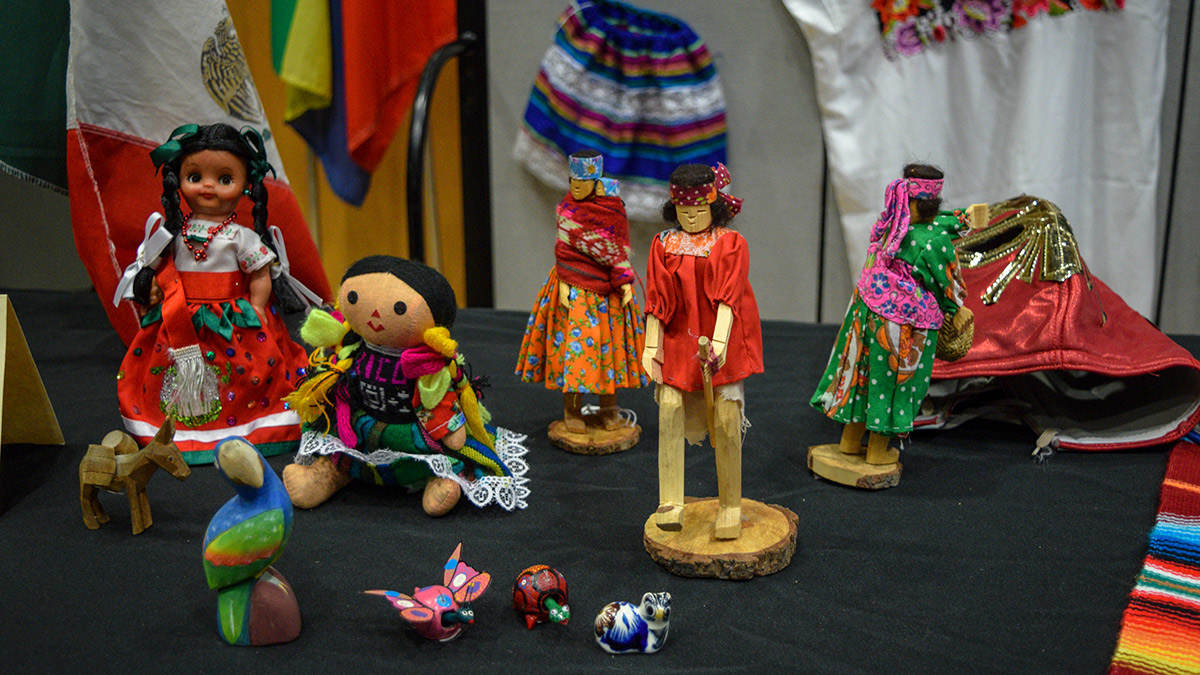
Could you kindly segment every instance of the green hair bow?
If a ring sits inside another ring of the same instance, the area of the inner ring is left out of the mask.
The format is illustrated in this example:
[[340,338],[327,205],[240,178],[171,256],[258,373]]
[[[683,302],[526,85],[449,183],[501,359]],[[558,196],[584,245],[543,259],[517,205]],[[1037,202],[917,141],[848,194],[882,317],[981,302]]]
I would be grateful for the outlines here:
[[180,126],[171,132],[168,141],[162,144],[150,152],[150,157],[157,171],[164,165],[178,158],[182,151],[183,145],[198,135],[199,125],[193,123]]
[[242,128],[241,135],[242,139],[251,148],[251,157],[248,163],[250,182],[259,184],[269,171],[274,178],[276,174],[274,169],[267,159],[264,141],[260,133],[254,128],[248,126]]

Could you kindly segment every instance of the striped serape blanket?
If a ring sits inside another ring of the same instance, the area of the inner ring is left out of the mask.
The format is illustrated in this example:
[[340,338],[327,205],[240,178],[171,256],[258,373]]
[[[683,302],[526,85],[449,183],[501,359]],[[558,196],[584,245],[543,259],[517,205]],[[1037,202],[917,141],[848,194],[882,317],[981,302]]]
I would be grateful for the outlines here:
[[1169,674],[1200,673],[1200,445],[1184,439],[1172,451],[1162,488],[1159,512],[1149,539],[1148,553],[1124,614],[1117,646],[1109,672],[1114,674],[1139,673]]

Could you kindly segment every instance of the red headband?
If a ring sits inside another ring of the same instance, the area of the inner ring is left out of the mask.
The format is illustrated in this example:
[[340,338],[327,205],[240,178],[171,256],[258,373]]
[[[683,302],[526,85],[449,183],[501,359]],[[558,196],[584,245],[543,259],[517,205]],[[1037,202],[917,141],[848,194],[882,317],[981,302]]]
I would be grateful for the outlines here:
[[714,181],[696,186],[687,187],[674,184],[670,184],[670,201],[677,206],[688,206],[709,205],[715,203],[718,197],[724,201],[729,207],[731,217],[736,216],[740,211],[743,200],[719,191],[731,183],[731,177],[728,170],[721,162],[712,168],[715,177]]

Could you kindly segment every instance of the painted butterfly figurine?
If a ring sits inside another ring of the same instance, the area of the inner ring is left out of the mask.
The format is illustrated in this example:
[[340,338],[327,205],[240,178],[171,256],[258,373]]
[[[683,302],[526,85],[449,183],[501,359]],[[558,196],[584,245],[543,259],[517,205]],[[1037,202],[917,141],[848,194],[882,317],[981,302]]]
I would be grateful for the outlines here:
[[487,572],[479,572],[460,560],[462,544],[460,542],[445,566],[443,585],[433,585],[415,589],[411,596],[391,590],[369,590],[365,593],[384,597],[400,611],[401,615],[418,633],[427,638],[444,642],[452,640],[461,634],[465,626],[474,622],[474,613],[470,606],[471,602],[483,594],[492,579]]

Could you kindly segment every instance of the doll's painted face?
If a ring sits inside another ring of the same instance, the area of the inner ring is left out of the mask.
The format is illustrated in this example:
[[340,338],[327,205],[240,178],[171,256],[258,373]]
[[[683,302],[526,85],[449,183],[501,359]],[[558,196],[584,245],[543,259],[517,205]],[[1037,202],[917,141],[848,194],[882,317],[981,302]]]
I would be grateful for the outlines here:
[[595,189],[596,181],[591,179],[579,179],[571,178],[569,182],[570,184],[570,193],[575,200],[580,201],[585,199],[592,194]]
[[708,229],[712,222],[712,213],[710,205],[676,205],[676,212],[678,221],[683,230],[689,233],[698,233]]
[[247,186],[247,171],[244,161],[233,153],[222,150],[204,150],[188,155],[182,162],[179,170],[180,188],[183,198],[197,218],[222,220],[232,213]]
[[425,299],[405,282],[386,272],[375,272],[352,277],[344,281],[339,292],[339,308],[354,331],[370,344],[396,349],[404,349],[423,344],[424,331],[436,325]]

